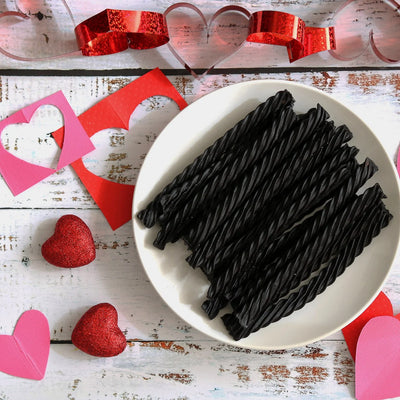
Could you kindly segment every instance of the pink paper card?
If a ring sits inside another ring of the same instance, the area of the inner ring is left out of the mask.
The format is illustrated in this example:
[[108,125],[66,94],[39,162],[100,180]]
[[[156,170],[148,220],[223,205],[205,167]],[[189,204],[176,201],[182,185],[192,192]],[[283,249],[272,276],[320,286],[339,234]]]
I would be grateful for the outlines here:
[[[62,92],[59,91],[18,111],[0,122],[0,172],[13,194],[17,195],[64,167],[79,159],[90,152],[95,148],[79,120],[72,109]],[[44,167],[27,162],[13,155],[6,150],[1,143],[1,135],[5,127],[12,124],[29,123],[33,115],[41,105],[52,105],[58,108],[63,115],[65,132],[64,136],[62,149],[56,169]]]
[[34,310],[30,310],[23,313],[16,325],[13,335],[0,335],[0,371],[14,376],[36,380],[40,380],[44,378],[48,360],[50,345],[50,338],[49,325],[46,317],[40,311]]

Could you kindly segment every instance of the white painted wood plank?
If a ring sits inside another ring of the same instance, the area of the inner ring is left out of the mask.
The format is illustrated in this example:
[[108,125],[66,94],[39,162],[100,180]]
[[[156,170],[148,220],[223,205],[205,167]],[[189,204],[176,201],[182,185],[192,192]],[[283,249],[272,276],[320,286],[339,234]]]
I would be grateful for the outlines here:
[[[134,343],[119,356],[114,358],[94,358],[79,351],[71,345],[52,345],[46,377],[43,381],[33,382],[4,375],[0,375],[0,400],[25,400],[29,397],[43,400],[66,399],[82,400],[93,399],[99,400],[112,398],[120,400],[143,399],[266,399],[278,398],[299,399],[347,399],[354,398],[354,373],[353,364],[342,341],[327,342],[289,351],[261,352],[241,350],[214,342],[193,342]],[[29,394],[34,391],[34,397]]]

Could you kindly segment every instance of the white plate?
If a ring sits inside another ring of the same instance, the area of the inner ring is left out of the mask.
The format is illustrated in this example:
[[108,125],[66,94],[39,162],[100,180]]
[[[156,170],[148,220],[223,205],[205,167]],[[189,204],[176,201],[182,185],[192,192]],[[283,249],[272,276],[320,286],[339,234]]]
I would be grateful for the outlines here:
[[[174,118],[162,132],[148,153],[138,177],[133,204],[133,217],[134,233],[138,252],[148,277],[161,297],[181,318],[194,327],[213,338],[237,346],[258,349],[282,349],[308,344],[334,333],[350,322],[368,306],[379,292],[389,272],[397,251],[399,240],[399,221],[400,199],[398,178],[393,164],[375,135],[354,113],[331,97],[318,90],[292,82],[271,80],[241,83],[218,90],[202,98],[186,108]],[[361,161],[368,155],[379,167],[378,173],[368,181],[367,186],[379,181],[387,197],[385,203],[394,217],[389,224],[333,285],[302,309],[283,319],[239,341],[234,341],[227,332],[219,316],[210,321],[201,308],[209,284],[201,271],[192,269],[184,259],[189,254],[182,241],[167,245],[163,252],[151,246],[159,227],[146,229],[135,216],[168,182],[208,146],[266,98],[283,89],[288,89],[296,100],[294,108],[296,112],[304,112],[319,103],[325,108],[337,125],[346,123],[355,136],[350,143],[361,149],[357,158]]]

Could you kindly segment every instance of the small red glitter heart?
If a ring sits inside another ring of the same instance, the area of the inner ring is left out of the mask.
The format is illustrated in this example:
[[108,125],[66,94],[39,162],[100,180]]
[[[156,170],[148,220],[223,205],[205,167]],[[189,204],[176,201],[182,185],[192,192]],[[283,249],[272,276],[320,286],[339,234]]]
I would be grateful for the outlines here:
[[46,261],[56,266],[66,268],[73,268],[83,266],[88,264],[94,260],[96,255],[95,246],[91,232],[87,225],[78,217],[74,215],[65,215],[58,220],[56,225],[54,234],[42,245],[41,252]]
[[81,318],[73,330],[71,339],[73,344],[82,351],[93,356],[102,357],[113,357],[123,352],[126,346],[126,338],[118,326],[118,314],[115,308],[110,303],[101,303],[90,308]]

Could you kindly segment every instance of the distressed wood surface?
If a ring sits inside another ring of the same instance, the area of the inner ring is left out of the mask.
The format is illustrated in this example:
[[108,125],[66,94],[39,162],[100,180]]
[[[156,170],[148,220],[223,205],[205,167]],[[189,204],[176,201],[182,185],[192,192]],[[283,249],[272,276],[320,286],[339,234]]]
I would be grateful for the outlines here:
[[[138,259],[130,222],[113,232],[71,168],[67,167],[15,198],[0,177],[0,334],[11,334],[16,321],[23,311],[32,308],[41,310],[49,319],[52,343],[46,378],[39,382],[17,378],[0,373],[0,400],[55,399],[85,400],[90,399],[199,399],[230,398],[354,399],[354,366],[340,332],[311,345],[284,351],[250,351],[215,342],[189,326],[164,304],[149,282]],[[350,62],[341,62],[324,53],[289,65],[285,51],[267,46],[259,49],[242,49],[223,64],[223,68],[274,67],[268,72],[210,74],[200,80],[172,70],[169,79],[189,103],[219,88],[239,82],[257,79],[276,79],[291,80],[320,89],[347,105],[372,128],[394,162],[400,139],[400,67],[383,63],[370,52]],[[134,73],[122,76],[112,70],[160,67],[168,70],[181,67],[166,48],[139,53],[131,52],[98,58],[78,58],[31,63],[16,62],[0,55],[0,68],[8,71],[0,77],[0,119],[57,90],[62,90],[76,113],[80,114],[101,99],[137,78]],[[84,159],[86,166],[96,174],[121,183],[134,184],[144,156],[163,128],[178,112],[177,105],[164,97],[154,97],[143,102],[132,114],[129,131],[112,129],[97,133],[92,139],[97,149]],[[118,309],[121,328],[129,341],[128,349],[118,357],[110,359],[93,358],[81,352],[70,343],[72,329],[83,312],[92,305],[107,301]],[[89,266],[75,270],[58,269],[44,262],[40,252],[41,246],[50,234],[57,218],[71,212],[84,219],[92,229],[97,251],[96,261]],[[62,117],[54,107],[42,107],[35,115],[30,125],[9,127],[2,135],[2,143],[7,150],[21,158],[48,166],[54,166],[60,152],[49,134],[62,124]],[[251,10],[273,8],[300,15],[309,23],[328,22],[339,3],[328,1],[263,2],[259,1],[233,2],[215,0],[193,2],[208,14],[227,4],[239,4]],[[393,303],[395,313],[400,312],[400,261],[398,257],[384,288]],[[103,0],[81,2],[70,0],[77,23],[110,5]],[[173,2],[121,0],[112,7],[163,11]],[[43,12],[49,23],[56,21],[57,1],[48,1]],[[29,70],[61,70],[58,76],[29,76]],[[91,76],[74,76],[67,69],[85,69]],[[1,3],[1,11],[14,9],[15,3],[7,0]],[[53,40],[56,30],[54,25],[50,27],[49,44]],[[16,48],[33,47],[17,40]],[[66,14],[57,18],[68,27]],[[12,41],[12,35],[8,34],[0,40]]]
[[[113,232],[71,169],[66,168],[15,198],[1,180],[0,240],[1,290],[2,303],[0,333],[11,333],[16,320],[25,309],[34,308],[43,311],[49,319],[52,341],[50,361],[45,381],[38,383],[0,375],[0,398],[11,399],[26,398],[26,392],[33,389],[40,398],[70,398],[79,399],[112,397],[122,399],[149,398],[258,398],[320,398],[321,394],[335,398],[351,398],[354,394],[354,368],[340,332],[313,345],[281,352],[244,351],[214,342],[181,321],[159,298],[148,281],[137,257],[130,223]],[[250,79],[289,79],[319,88],[347,104],[373,128],[393,160],[399,143],[399,78],[396,72],[358,72],[285,73],[279,74],[209,76],[202,82],[183,76],[169,78],[189,103],[220,87]],[[97,150],[86,163],[99,175],[122,182],[134,183],[142,157],[167,122],[177,114],[176,105],[160,96],[146,101],[134,112],[130,132],[117,130],[103,133],[101,138],[94,138]],[[48,77],[44,86],[40,78],[16,77],[2,77],[1,109],[3,118],[18,108],[59,89],[63,89],[75,111],[79,113],[136,77],[93,77]],[[120,325],[132,345],[123,355],[111,360],[94,359],[81,353],[68,343],[73,328],[82,313],[90,306],[105,301],[115,304],[120,314]],[[76,270],[57,269],[44,262],[39,249],[59,217],[71,212],[83,218],[93,230],[98,256],[92,265]],[[57,118],[36,135],[6,131],[2,142],[15,154],[22,154],[26,141],[33,140],[27,147],[36,145],[35,156],[49,155],[43,160],[50,164],[58,151],[47,134],[61,122]],[[385,287],[398,313],[400,307],[400,299],[398,287],[400,269],[397,261]],[[37,116],[38,123],[58,114],[50,107]],[[110,155],[125,154],[119,158]]]

